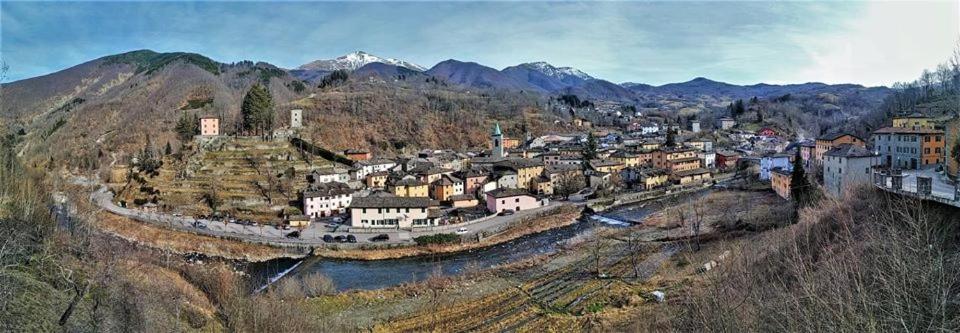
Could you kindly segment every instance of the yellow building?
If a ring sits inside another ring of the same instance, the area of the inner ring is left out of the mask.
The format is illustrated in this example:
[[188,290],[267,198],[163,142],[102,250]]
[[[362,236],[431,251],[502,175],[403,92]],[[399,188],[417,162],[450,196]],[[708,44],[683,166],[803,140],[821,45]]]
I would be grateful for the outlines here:
[[623,151],[618,151],[610,156],[611,159],[619,162],[623,164],[627,167],[636,167],[641,165],[640,158],[638,155],[630,153]]
[[386,184],[389,173],[385,171],[381,171],[379,172],[375,172],[367,175],[366,182],[366,186],[372,188],[385,188]]
[[673,178],[676,183],[682,185],[693,184],[702,182],[712,179],[711,174],[709,170],[704,169],[703,168],[691,170],[678,172],[673,174]]
[[531,159],[510,159],[499,162],[494,165],[494,170],[514,170],[517,174],[517,187],[532,190],[536,190],[535,184],[532,182],[541,175],[544,169],[544,165],[542,161]]
[[897,116],[893,118],[892,126],[900,128],[912,128],[916,129],[923,128],[932,129],[934,126],[934,122],[928,117],[920,113],[912,113],[914,114],[907,115]]
[[651,169],[646,169],[639,172],[638,182],[637,184],[640,188],[644,190],[648,190],[659,187],[667,183],[669,179],[668,171],[661,169],[649,168]]
[[660,143],[654,140],[646,140],[642,142],[641,142],[639,146],[639,149],[646,151],[651,151],[656,150],[660,148]]
[[410,178],[390,182],[387,186],[387,191],[399,197],[429,197],[429,188],[428,184],[416,179],[408,179]]
[[607,160],[598,159],[589,161],[590,167],[594,170],[599,172],[608,173],[615,173],[620,171],[624,169],[625,167],[624,163],[614,160]]

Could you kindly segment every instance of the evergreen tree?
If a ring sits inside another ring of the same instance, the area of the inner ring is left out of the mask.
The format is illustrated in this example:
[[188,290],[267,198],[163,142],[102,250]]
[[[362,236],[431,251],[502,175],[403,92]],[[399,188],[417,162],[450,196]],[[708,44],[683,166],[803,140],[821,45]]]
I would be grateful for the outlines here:
[[170,143],[169,140],[166,144],[165,149],[165,155],[170,155],[174,152],[172,152],[172,148]]
[[811,195],[813,188],[806,175],[803,166],[799,147],[797,148],[793,163],[793,168],[791,176],[790,191],[790,195],[796,205],[797,209],[804,207],[810,203],[812,195]]
[[764,120],[763,115],[762,109],[758,108],[756,112],[757,114],[757,122],[762,124]]
[[742,99],[738,99],[735,103],[732,104],[732,113],[734,117],[738,117],[744,113],[746,109],[745,108],[744,103]]
[[266,88],[259,84],[254,84],[250,89],[245,96],[241,106],[241,110],[243,129],[247,131],[254,131],[258,133],[262,133],[272,128],[274,115],[273,108],[274,107],[271,94]]
[[178,121],[175,127],[175,131],[177,134],[178,139],[182,142],[186,142],[192,139],[194,135],[199,134],[199,121],[196,116],[190,117],[185,111]]
[[668,128],[667,130],[665,146],[668,147],[673,147],[676,145],[675,138],[675,131],[671,129]]
[[584,164],[588,164],[589,161],[597,158],[598,154],[597,149],[598,151],[598,146],[595,138],[592,132],[588,132],[587,141],[583,149],[582,153],[582,157],[584,161]]

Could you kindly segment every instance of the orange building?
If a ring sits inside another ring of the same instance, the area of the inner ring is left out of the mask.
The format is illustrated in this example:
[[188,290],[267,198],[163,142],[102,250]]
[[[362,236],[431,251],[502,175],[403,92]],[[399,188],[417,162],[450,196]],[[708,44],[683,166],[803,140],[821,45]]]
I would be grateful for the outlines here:
[[831,149],[842,144],[849,144],[863,148],[865,148],[865,141],[853,135],[844,133],[838,133],[834,134],[826,135],[817,138],[815,142],[814,155],[814,164],[818,166],[822,166],[824,153],[825,153]]
[[787,171],[781,168],[774,168],[771,173],[771,186],[774,191],[781,197],[785,199],[790,199],[790,191],[791,181],[792,175]]
[[689,148],[678,148],[676,149],[666,149],[658,150],[655,156],[654,163],[655,167],[663,169],[671,169],[670,161],[681,159],[697,158],[697,153],[695,149]]

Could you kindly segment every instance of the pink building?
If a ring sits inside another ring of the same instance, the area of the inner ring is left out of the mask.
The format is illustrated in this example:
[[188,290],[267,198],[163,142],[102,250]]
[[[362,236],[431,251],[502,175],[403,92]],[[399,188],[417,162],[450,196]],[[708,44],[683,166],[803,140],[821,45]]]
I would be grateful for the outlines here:
[[538,199],[532,196],[525,190],[517,189],[502,188],[492,191],[486,193],[486,206],[489,212],[499,213],[505,210],[519,211],[538,207],[542,204]]
[[462,171],[456,175],[464,181],[464,188],[463,193],[470,195],[476,195],[478,191],[487,181],[487,175],[485,172],[475,169],[468,169],[470,170]]
[[213,117],[204,117],[200,119],[200,132],[201,136],[215,136],[220,135],[219,126],[219,118]]

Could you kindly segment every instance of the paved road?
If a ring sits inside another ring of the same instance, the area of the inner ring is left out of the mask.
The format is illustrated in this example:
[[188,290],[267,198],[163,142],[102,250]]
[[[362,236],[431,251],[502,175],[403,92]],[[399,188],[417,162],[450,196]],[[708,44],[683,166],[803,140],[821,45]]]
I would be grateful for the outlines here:
[[[310,246],[327,245],[322,240],[323,236],[328,234],[333,236],[348,235],[347,226],[341,225],[334,228],[327,227],[325,223],[313,223],[302,231],[300,238],[289,238],[285,236],[294,230],[280,230],[272,226],[263,225],[253,226],[206,220],[160,213],[148,212],[120,207],[113,200],[113,194],[108,191],[104,185],[91,194],[91,200],[98,206],[112,213],[139,221],[210,236],[225,237],[252,242],[266,242]],[[561,203],[551,202],[549,205],[519,212],[509,216],[495,216],[478,221],[434,227],[429,230],[413,231],[400,230],[366,233],[351,233],[357,236],[358,244],[337,244],[339,245],[358,246],[364,243],[371,243],[370,238],[382,233],[388,234],[391,240],[377,244],[413,244],[412,238],[429,234],[454,232],[461,227],[469,230],[464,234],[471,235],[481,231],[498,229],[511,222],[544,210],[559,207]],[[193,227],[196,222],[202,223],[206,228]]]

